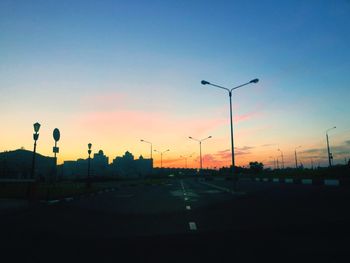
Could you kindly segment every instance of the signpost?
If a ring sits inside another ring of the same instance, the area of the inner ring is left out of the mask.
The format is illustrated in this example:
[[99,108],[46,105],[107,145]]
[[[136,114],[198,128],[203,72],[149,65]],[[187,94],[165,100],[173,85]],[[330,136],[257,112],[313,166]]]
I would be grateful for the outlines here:
[[57,143],[60,139],[60,132],[58,128],[55,128],[53,132],[53,137],[55,141],[55,147],[54,145],[53,150],[55,161],[55,168],[54,177],[54,181],[56,181],[57,177],[57,158],[56,156],[58,152],[59,154],[59,147],[57,147]]

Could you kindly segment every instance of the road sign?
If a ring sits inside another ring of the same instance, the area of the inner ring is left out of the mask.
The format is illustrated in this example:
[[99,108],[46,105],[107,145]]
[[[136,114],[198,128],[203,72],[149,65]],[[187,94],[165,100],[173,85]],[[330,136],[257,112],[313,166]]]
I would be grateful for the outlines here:
[[53,147],[53,152],[55,153],[59,153],[59,147]]
[[60,133],[59,129],[55,128],[53,132],[53,135],[54,139],[56,142],[59,141],[60,137]]

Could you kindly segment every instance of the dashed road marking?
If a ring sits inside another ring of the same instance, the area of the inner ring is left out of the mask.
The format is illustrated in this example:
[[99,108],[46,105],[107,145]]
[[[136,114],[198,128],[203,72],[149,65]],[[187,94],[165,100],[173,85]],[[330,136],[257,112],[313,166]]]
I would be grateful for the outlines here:
[[186,206],[186,210],[191,210],[191,206]]
[[195,222],[189,222],[189,226],[190,230],[194,231],[197,230],[197,227]]
[[72,197],[68,197],[63,199],[66,201],[72,201],[74,199]]
[[60,202],[60,200],[52,200],[48,201],[48,204],[54,204]]
[[311,185],[312,185],[312,179],[303,179],[301,180],[302,184]]
[[339,184],[339,180],[333,179],[326,179],[325,181],[324,179],[324,184],[328,186],[339,186],[340,182]]
[[186,197],[183,199],[186,201],[188,201],[188,198]]

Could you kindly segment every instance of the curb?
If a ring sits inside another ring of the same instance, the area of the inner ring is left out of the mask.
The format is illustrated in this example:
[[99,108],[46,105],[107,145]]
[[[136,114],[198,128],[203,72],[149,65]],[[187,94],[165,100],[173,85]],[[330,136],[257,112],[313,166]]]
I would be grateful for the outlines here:
[[255,178],[255,181],[258,182],[270,182],[277,183],[294,184],[313,185],[336,186],[344,185],[344,182],[338,179],[304,179],[284,178]]

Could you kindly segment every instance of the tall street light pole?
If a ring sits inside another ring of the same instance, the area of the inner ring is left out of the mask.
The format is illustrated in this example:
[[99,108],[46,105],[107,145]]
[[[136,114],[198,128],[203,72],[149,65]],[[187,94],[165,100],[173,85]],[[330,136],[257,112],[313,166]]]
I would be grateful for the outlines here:
[[327,147],[328,157],[329,163],[329,167],[333,166],[332,165],[332,161],[333,157],[331,152],[330,151],[329,141],[328,132],[331,130],[336,128],[336,126],[335,126],[331,128],[326,131],[326,135]]
[[167,150],[160,152],[162,151],[155,150],[153,151],[160,153],[161,157],[161,167],[159,168],[162,168],[162,157],[164,153],[170,151],[168,148]]
[[153,152],[152,147],[152,143],[148,141],[142,139],[139,141],[150,144],[150,155],[151,161],[153,159],[152,154],[152,150]]
[[31,179],[35,179],[35,167],[36,151],[37,141],[39,137],[39,133],[40,127],[41,125],[37,122],[33,124],[35,134],[34,132],[33,136],[34,142],[34,147],[32,161],[31,178]]
[[214,84],[211,83],[207,81],[203,80],[201,82],[202,85],[210,85],[228,91],[229,96],[230,110],[230,116],[231,136],[231,145],[232,165],[232,173],[234,177],[234,181],[235,187],[236,189],[236,186],[238,178],[236,174],[235,173],[235,168],[234,149],[234,145],[233,126],[232,107],[232,91],[246,85],[254,83],[258,83],[259,79],[256,78],[248,82],[238,86],[234,87],[230,89]]
[[91,150],[92,145],[90,142],[88,145],[88,175],[87,182],[87,186],[89,189],[91,185],[90,180],[90,170],[91,154],[92,151]]
[[212,138],[212,136],[209,136],[203,139],[199,140],[194,138],[190,136],[189,139],[195,140],[195,141],[199,142],[200,152],[200,171],[202,171],[202,147],[201,149],[202,142],[208,139]]
[[283,153],[279,148],[278,151],[280,151],[281,155],[282,165],[282,169],[284,169],[284,160]]
[[299,146],[295,148],[295,168],[297,169],[298,168],[297,155],[297,151],[296,150],[302,146]]

